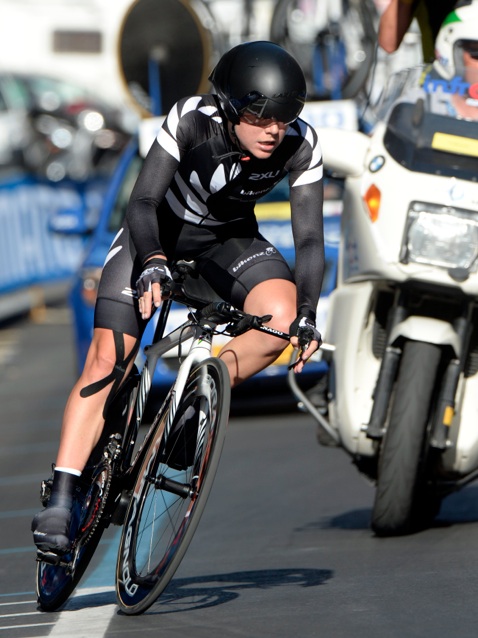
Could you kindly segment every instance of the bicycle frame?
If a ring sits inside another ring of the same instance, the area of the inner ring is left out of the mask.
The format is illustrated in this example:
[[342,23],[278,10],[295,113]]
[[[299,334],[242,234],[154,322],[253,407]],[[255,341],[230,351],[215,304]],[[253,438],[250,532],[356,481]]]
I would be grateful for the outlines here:
[[[144,349],[146,360],[141,374],[139,387],[132,399],[131,414],[126,427],[125,434],[126,445],[122,456],[121,479],[124,484],[123,489],[131,489],[136,478],[137,469],[141,464],[144,451],[147,447],[150,433],[153,428],[148,431],[134,459],[132,459],[139,428],[142,422],[147,401],[151,390],[154,371],[158,361],[164,354],[177,347],[186,341],[192,340],[188,353],[181,364],[174,382],[163,405],[172,405],[166,422],[165,435],[167,437],[174,419],[179,401],[183,393],[190,372],[194,365],[211,357],[213,336],[215,327],[213,323],[205,326],[195,323],[190,319],[168,334],[164,336],[166,323],[173,300],[169,298],[163,302],[154,336],[153,343]],[[203,384],[200,392],[208,392]],[[161,416],[164,408],[162,406],[157,417]]]

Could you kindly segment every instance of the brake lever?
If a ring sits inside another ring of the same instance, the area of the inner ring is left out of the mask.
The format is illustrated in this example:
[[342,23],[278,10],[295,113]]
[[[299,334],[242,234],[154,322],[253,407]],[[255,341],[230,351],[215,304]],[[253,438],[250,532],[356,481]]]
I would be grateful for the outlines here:
[[301,362],[306,363],[307,360],[303,360],[302,358],[303,354],[307,348],[308,347],[301,346],[298,353],[298,356],[295,362],[289,364],[287,369],[290,370],[295,369]]
[[[296,367],[302,362],[305,364],[309,359],[303,359],[303,354],[309,347],[311,343],[312,339],[314,335],[312,331],[308,330],[304,330],[298,337],[299,345],[299,349],[298,356],[295,362],[288,366],[288,370],[294,369]],[[321,344],[319,341],[319,349]]]

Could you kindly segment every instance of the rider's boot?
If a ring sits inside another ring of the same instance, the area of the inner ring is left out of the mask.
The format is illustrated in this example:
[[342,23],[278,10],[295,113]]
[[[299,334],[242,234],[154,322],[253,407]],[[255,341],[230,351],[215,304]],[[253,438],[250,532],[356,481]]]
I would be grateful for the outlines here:
[[50,499],[46,508],[35,515],[31,526],[34,542],[38,549],[43,552],[52,552],[58,554],[65,554],[70,548],[70,542],[69,533],[73,496],[79,477],[69,471],[55,469],[54,473]]

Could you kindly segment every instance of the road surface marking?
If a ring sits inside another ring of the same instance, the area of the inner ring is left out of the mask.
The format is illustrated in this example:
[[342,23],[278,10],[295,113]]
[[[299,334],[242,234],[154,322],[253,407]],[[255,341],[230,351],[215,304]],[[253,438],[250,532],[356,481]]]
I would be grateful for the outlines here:
[[104,636],[111,621],[115,616],[118,608],[115,602],[97,606],[88,607],[81,604],[81,599],[88,596],[98,596],[101,594],[113,594],[113,600],[115,587],[96,587],[94,588],[85,588],[78,591],[70,600],[67,607],[64,612],[60,612],[59,618],[51,632],[48,634],[48,638],[83,638],[85,635],[85,627],[95,627],[95,637]]

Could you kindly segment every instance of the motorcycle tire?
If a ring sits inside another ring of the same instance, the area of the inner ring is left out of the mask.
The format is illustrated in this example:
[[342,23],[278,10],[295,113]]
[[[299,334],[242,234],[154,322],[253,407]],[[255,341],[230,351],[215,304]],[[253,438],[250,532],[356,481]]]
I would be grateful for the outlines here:
[[436,378],[441,356],[441,348],[435,344],[407,341],[404,345],[391,413],[380,451],[376,491],[372,514],[371,526],[376,536],[391,536],[412,533],[422,526],[427,515],[433,517],[438,512],[437,508],[424,508],[424,494],[426,494],[426,468],[429,419]]

